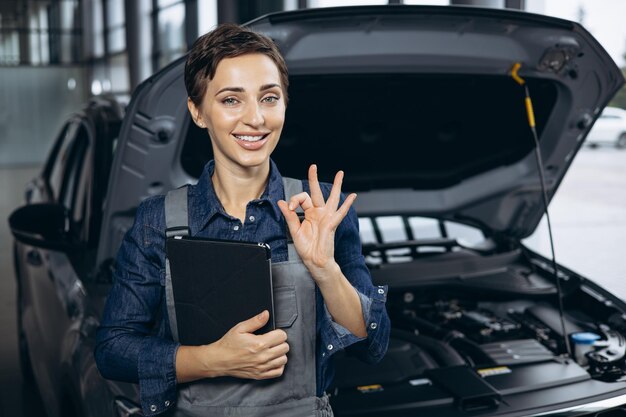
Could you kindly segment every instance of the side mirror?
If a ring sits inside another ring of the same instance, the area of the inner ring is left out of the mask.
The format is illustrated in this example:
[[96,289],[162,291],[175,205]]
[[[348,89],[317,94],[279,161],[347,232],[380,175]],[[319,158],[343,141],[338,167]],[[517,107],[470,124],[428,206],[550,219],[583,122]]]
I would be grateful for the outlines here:
[[22,243],[40,248],[49,249],[67,252],[77,248],[70,234],[70,216],[68,210],[63,205],[44,203],[39,204],[30,204],[17,209],[10,215],[8,220],[11,231],[16,240]]

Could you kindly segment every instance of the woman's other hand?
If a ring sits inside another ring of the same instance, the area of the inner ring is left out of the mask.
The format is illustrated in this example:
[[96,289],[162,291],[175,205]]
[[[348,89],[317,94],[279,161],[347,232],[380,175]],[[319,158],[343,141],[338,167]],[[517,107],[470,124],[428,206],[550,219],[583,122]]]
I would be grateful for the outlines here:
[[[343,171],[339,171],[336,175],[328,200],[325,201],[318,181],[316,165],[311,165],[308,172],[309,182],[311,195],[305,192],[293,196],[288,203],[283,200],[278,201],[278,205],[285,218],[296,249],[305,264],[318,284],[337,272],[339,268],[335,261],[334,254],[334,241],[336,229],[347,214],[352,204],[356,198],[356,194],[352,193],[348,196],[340,207],[341,186],[344,175]],[[304,212],[304,219],[301,223],[295,210],[300,205]]]
[[290,346],[286,343],[287,335],[283,330],[277,329],[262,335],[256,335],[252,333],[263,327],[269,319],[269,314],[266,309],[261,314],[239,323],[232,328],[218,341],[208,345],[200,346],[181,346],[178,350],[176,358],[176,365],[177,379],[179,383],[188,382],[202,378],[226,376],[258,380],[276,378],[282,375],[287,361],[287,354]]

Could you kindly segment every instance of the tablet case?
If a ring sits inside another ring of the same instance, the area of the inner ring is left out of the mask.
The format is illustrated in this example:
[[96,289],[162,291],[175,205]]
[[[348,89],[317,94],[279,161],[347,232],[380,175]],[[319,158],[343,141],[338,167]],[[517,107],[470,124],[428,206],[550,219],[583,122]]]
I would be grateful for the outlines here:
[[166,249],[171,273],[173,296],[179,340],[184,345],[202,345],[217,341],[237,323],[251,318],[265,310],[269,310],[270,316],[267,324],[255,333],[262,334],[275,329],[271,267],[271,252],[268,244],[260,243],[213,240],[191,237],[175,237],[167,239]]

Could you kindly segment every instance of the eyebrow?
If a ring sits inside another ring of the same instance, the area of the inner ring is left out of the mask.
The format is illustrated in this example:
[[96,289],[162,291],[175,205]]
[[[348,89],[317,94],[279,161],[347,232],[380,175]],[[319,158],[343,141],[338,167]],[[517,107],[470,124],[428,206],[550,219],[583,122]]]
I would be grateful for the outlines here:
[[[228,91],[234,92],[241,93],[245,91],[245,89],[241,87],[226,87],[221,89],[214,95],[218,95],[223,92]],[[260,91],[264,91],[275,87],[279,87],[280,89],[280,85],[275,83],[270,83],[272,84],[266,84],[261,86],[259,90]]]

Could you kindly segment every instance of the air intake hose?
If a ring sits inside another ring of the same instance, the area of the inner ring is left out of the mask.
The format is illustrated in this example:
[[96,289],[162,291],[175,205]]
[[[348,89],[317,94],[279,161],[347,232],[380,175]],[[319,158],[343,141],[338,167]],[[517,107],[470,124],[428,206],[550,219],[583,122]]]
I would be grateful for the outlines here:
[[440,366],[447,366],[466,365],[465,361],[452,347],[447,344],[428,336],[420,335],[416,335],[407,331],[396,329],[391,329],[391,337],[412,343],[422,348],[437,361]]

